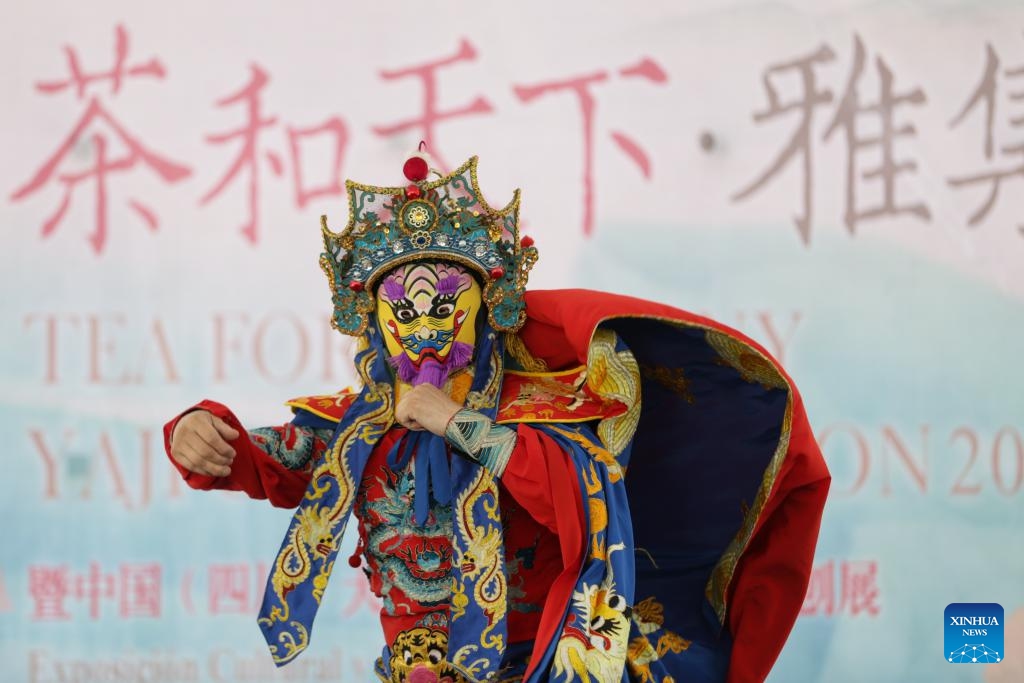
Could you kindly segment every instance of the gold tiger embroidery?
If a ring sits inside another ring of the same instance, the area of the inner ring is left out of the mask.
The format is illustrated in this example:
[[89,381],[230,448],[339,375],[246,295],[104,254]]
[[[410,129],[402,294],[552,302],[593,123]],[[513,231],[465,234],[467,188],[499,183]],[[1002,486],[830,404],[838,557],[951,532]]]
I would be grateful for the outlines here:
[[445,632],[424,627],[416,627],[399,633],[390,647],[391,683],[404,683],[411,680],[430,680],[447,683],[461,681],[460,674],[446,662],[448,643],[448,637]]

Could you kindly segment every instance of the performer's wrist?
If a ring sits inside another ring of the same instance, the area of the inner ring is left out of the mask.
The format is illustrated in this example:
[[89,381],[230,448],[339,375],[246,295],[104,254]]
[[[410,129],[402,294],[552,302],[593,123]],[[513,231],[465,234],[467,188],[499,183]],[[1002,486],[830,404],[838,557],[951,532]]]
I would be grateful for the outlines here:
[[192,407],[183,412],[175,419],[168,438],[168,444],[173,446],[175,435],[179,427],[185,419],[187,417],[199,411],[209,412],[202,408],[198,407]]
[[469,410],[464,408],[459,408],[453,412],[447,421],[443,430],[442,435],[450,445],[454,445],[452,440],[449,436],[449,432],[452,428],[453,423],[457,415],[463,410]]
[[495,423],[488,417],[476,411],[463,408],[456,412],[448,422],[444,435],[445,439],[457,452],[489,470],[493,476],[500,477],[504,472],[516,444],[517,434],[515,430]]

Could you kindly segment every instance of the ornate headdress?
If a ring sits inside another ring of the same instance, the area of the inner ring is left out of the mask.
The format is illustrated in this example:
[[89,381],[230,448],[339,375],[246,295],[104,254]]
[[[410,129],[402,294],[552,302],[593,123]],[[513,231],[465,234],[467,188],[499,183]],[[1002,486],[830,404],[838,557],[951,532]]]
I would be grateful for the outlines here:
[[326,216],[320,216],[325,249],[319,261],[331,284],[334,307],[332,325],[344,334],[362,335],[375,308],[373,290],[380,277],[396,266],[412,261],[433,260],[457,262],[481,276],[490,325],[498,331],[516,331],[525,321],[523,296],[529,271],[539,256],[530,236],[520,238],[518,226],[519,189],[503,209],[493,209],[484,199],[477,183],[476,156],[451,173],[428,182],[429,166],[423,156],[412,156],[402,169],[411,183],[404,187],[377,187],[346,181],[349,204],[349,223],[339,235],[328,228]]

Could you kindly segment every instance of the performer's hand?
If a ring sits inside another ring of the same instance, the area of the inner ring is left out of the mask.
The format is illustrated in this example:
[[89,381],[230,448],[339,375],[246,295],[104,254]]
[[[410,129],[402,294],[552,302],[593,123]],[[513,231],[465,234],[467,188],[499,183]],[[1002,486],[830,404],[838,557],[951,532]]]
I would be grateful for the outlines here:
[[444,435],[446,427],[451,419],[462,407],[441,390],[432,385],[422,384],[412,388],[402,395],[395,409],[395,418],[398,423],[412,430],[426,430],[440,436]]
[[235,456],[235,449],[227,442],[239,438],[239,433],[219,418],[204,410],[194,410],[180,418],[171,435],[171,455],[176,462],[192,472],[213,476],[227,476],[231,473],[230,466]]

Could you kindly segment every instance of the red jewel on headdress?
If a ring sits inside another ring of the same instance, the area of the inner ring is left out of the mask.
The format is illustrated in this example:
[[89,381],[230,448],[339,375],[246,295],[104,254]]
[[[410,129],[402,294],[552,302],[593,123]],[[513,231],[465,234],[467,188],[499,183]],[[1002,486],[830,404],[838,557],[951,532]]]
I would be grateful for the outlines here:
[[421,188],[414,184],[410,184],[406,187],[405,192],[406,198],[410,200],[416,199],[420,197],[422,193]]
[[520,243],[522,247],[526,248],[530,247],[534,245],[534,239],[529,236],[522,236]]
[[429,172],[429,167],[427,161],[423,158],[419,156],[413,156],[406,160],[403,167],[403,173],[407,179],[413,182],[418,182],[426,179]]
[[497,280],[503,277],[506,271],[501,267],[496,267],[491,269],[489,274],[492,280]]
[[360,281],[351,281],[348,286],[354,292],[359,292],[363,291],[364,287],[364,283]]

